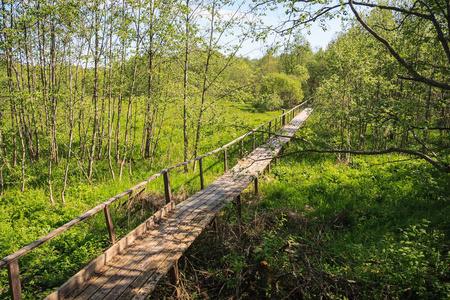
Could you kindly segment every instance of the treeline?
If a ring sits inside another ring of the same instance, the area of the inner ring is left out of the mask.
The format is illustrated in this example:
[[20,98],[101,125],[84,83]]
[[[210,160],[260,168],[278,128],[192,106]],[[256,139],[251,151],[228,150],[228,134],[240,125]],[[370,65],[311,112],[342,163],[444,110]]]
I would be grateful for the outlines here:
[[[54,203],[54,184],[58,180],[58,188],[63,204],[68,178],[75,176],[88,182],[101,178],[121,179],[124,172],[132,173],[132,166],[139,161],[153,166],[158,154],[177,146],[182,147],[180,160],[187,160],[198,155],[205,125],[216,117],[214,111],[217,101],[228,98],[236,101],[255,102],[254,106],[261,110],[273,110],[298,104],[304,97],[309,72],[300,61],[299,53],[277,58],[269,55],[260,60],[249,60],[236,56],[244,38],[251,38],[248,29],[250,24],[237,11],[234,15],[220,13],[230,2],[217,0],[198,2],[187,0],[183,2],[167,0],[155,1],[1,1],[0,118],[0,176],[1,194],[9,187],[48,186],[50,201]],[[309,46],[302,45],[303,57],[313,56]],[[161,146],[162,135],[171,135],[170,141]],[[239,33],[230,44],[227,35]]]
[[[51,195],[52,189],[52,165],[65,164],[64,186],[61,195],[64,203],[64,192],[70,167],[79,168],[87,181],[92,179],[95,161],[107,160],[111,177],[120,179],[125,165],[138,154],[145,159],[153,158],[159,146],[160,134],[167,117],[167,106],[172,103],[180,104],[183,123],[185,160],[191,152],[197,152],[207,100],[224,92],[229,85],[221,88],[221,74],[235,59],[232,48],[229,56],[221,55],[218,37],[234,26],[234,20],[222,20],[216,12],[225,4],[217,1],[193,5],[188,0],[183,3],[168,1],[97,1],[2,1],[1,121],[0,142],[2,188],[6,172],[13,175],[9,181],[15,182],[18,164],[21,169],[21,188],[23,192],[27,179],[27,167],[38,161],[48,161],[48,182]],[[199,11],[209,15],[209,24],[200,35]],[[194,122],[197,137],[192,139]]]

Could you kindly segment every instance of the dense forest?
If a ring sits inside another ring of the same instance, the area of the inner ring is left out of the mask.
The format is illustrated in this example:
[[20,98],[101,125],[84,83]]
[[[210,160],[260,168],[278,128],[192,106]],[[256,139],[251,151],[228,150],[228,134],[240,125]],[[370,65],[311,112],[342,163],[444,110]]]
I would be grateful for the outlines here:
[[[5,1],[1,3],[0,120],[0,257],[6,256],[161,168],[188,160],[220,146],[308,98],[314,98],[314,113],[266,181],[260,197],[250,197],[245,220],[235,219],[232,206],[226,209],[220,222],[222,238],[206,233],[185,257],[185,264],[195,264],[196,249],[215,248],[216,254],[204,250],[199,264],[185,270],[186,298],[292,298],[450,298],[449,238],[450,144],[449,70],[450,66],[450,12],[446,1],[354,2],[339,3],[272,1],[255,1],[252,5],[219,0],[199,1],[101,1]],[[98,231],[106,225],[95,219],[31,253],[21,261],[24,294],[28,298],[42,298],[109,245]],[[114,217],[120,220],[119,238],[148,216],[161,195],[162,185],[155,184],[142,203],[133,203],[134,207],[117,207]],[[301,29],[311,22],[340,17],[346,25],[325,49],[312,49]],[[283,45],[260,58],[251,59],[237,55],[245,40],[264,40],[271,32],[285,37]],[[180,200],[193,193],[195,166],[179,171],[174,180],[175,192]],[[279,27],[265,27],[258,18],[280,6],[288,14]],[[0,269],[0,298],[8,298],[7,271]],[[219,174],[220,167],[212,160],[205,163],[209,183]],[[164,283],[155,297],[168,295]],[[241,228],[249,229],[241,236],[234,235]],[[195,269],[210,270],[197,275]]]

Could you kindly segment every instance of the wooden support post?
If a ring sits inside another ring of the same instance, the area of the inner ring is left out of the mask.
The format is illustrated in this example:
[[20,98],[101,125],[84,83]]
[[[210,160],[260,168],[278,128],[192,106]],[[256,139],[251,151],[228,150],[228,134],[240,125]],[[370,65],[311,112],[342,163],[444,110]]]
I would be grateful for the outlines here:
[[271,164],[269,161],[269,164],[267,166],[266,173],[269,174],[270,174],[271,169],[270,171],[271,168]]
[[170,283],[175,287],[176,291],[176,298],[179,299],[181,295],[179,287],[179,275],[178,264],[178,260],[172,267],[169,272],[169,275]]
[[254,187],[255,195],[258,195],[259,194],[259,190],[258,181],[259,181],[258,177],[255,177],[254,182]]
[[253,132],[252,136],[253,134],[252,147],[252,151],[255,150],[255,132]]
[[241,195],[239,194],[236,198],[237,207],[238,217],[241,218],[242,216],[242,208]]
[[201,190],[205,189],[204,188],[204,180],[203,173],[202,158],[200,158],[199,161],[200,176],[200,180]]
[[292,120],[295,116],[295,108],[292,112]]
[[172,195],[170,183],[169,170],[168,170],[163,173],[164,182],[165,194],[166,204],[172,201]]
[[224,172],[227,172],[228,171],[227,160],[227,149],[225,149],[224,152]]
[[285,122],[286,118],[284,117],[286,117],[285,113],[282,117],[282,125],[285,126],[286,124],[286,120]]
[[18,260],[13,260],[8,266],[7,264],[8,274],[9,283],[10,287],[11,297],[12,300],[22,300],[20,277],[19,269]]
[[217,241],[219,241],[219,237],[220,239],[218,224],[217,217],[214,217],[212,225],[214,230],[214,234]]
[[111,205],[107,205],[104,207],[104,211],[109,237],[111,244],[115,244],[116,242],[114,228],[111,215],[110,206]]

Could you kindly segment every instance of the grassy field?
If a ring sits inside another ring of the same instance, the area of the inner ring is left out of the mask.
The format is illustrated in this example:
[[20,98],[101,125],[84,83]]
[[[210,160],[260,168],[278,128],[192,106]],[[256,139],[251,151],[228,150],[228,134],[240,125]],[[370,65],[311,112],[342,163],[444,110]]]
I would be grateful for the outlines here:
[[[131,175],[127,168],[121,181],[111,179],[106,161],[96,163],[95,179],[90,184],[80,176],[74,175],[69,178],[69,185],[66,194],[66,205],[62,205],[58,200],[53,207],[48,199],[48,190],[45,185],[45,179],[40,180],[41,184],[28,185],[23,194],[18,188],[6,190],[5,195],[0,198],[0,256],[4,257],[60,226],[109,198],[126,190],[157,172],[162,168],[182,162],[182,141],[181,120],[175,117],[177,109],[174,105],[169,110],[169,119],[163,129],[160,149],[153,168],[150,168],[150,163],[137,157],[133,163]],[[103,214],[99,214],[85,222],[80,224],[20,259],[21,275],[25,299],[43,298],[48,292],[61,284],[109,245],[107,232]],[[212,114],[206,116],[209,121],[205,126],[200,154],[208,152],[223,145],[264,122],[279,115],[282,111],[262,113],[257,112],[249,105],[242,102],[231,102],[221,101]],[[146,218],[163,203],[163,181],[161,177],[148,185],[144,196],[127,211],[121,204],[113,205],[112,210],[116,233],[119,238],[123,236]],[[171,183],[175,197],[180,200],[199,190],[200,184],[198,170],[194,173],[191,165],[187,174],[178,169],[171,171]],[[205,184],[209,184],[223,172],[223,158],[221,153],[204,159],[203,164],[204,168]],[[7,271],[4,267],[0,272],[0,299],[8,298]],[[57,178],[62,176],[64,161],[60,165],[55,167],[54,195],[58,198],[61,181]],[[229,151],[229,164],[231,167],[238,157],[238,147],[232,147]],[[45,177],[46,166],[36,163],[33,177],[41,176]],[[248,151],[252,145],[249,139],[245,145]]]
[[[193,245],[180,260],[182,290],[184,299],[297,299],[301,298],[360,299],[448,299],[450,295],[450,255],[450,184],[449,175],[441,173],[425,162],[398,155],[389,155],[372,157],[352,156],[348,164],[341,164],[334,154],[291,154],[272,166],[271,173],[263,176],[259,196],[254,197],[251,187],[244,195],[245,206],[242,218],[238,218],[235,207],[231,204],[225,208],[217,222],[218,232],[212,226]],[[124,190],[156,172],[143,165],[119,182],[112,182],[107,176],[91,185],[82,182],[69,188],[68,205],[49,205],[45,189],[26,190],[24,194],[10,190],[0,201],[0,247],[4,256],[39,237],[108,198]],[[42,298],[109,245],[103,215],[99,215],[69,231],[20,260],[25,299]],[[202,154],[225,143],[277,114],[258,114],[243,103],[226,103],[222,110],[230,117],[207,128],[214,144],[202,146]],[[148,216],[163,200],[162,195],[163,183],[161,177],[150,185],[145,196],[128,210],[119,205],[112,207],[118,237],[123,236]],[[171,172],[171,180],[176,197],[181,200],[199,189],[198,172]],[[205,159],[206,184],[211,183],[223,169],[221,155]],[[155,299],[170,298],[174,289],[165,280],[151,297]],[[314,113],[297,135],[306,139],[315,128],[317,118]],[[8,297],[6,268],[1,271],[0,299]],[[301,149],[304,145],[300,141],[292,143],[287,152]],[[171,164],[178,162],[179,153],[175,154]],[[237,159],[237,149],[233,149],[235,154],[229,165]],[[245,122],[236,122],[239,118]]]

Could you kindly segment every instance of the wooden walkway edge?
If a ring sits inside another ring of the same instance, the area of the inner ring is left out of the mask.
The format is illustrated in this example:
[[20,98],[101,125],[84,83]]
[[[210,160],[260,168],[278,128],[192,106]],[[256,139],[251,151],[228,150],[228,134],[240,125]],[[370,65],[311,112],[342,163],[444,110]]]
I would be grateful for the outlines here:
[[286,144],[312,112],[312,108],[306,108],[288,124],[278,132],[279,136],[273,136],[264,144],[257,148],[230,170],[208,186],[177,205],[173,202],[168,203],[165,207],[131,232],[80,271],[54,292],[46,298],[50,300],[57,299],[145,299],[155,288],[160,279],[173,267],[184,252],[221,210],[225,203],[232,201],[268,167],[273,157],[280,152],[284,144]]

